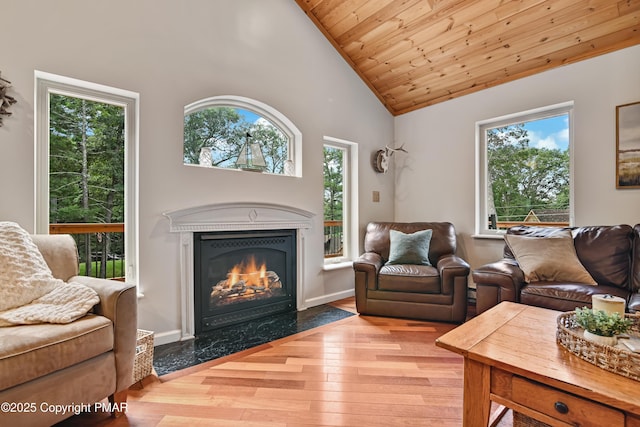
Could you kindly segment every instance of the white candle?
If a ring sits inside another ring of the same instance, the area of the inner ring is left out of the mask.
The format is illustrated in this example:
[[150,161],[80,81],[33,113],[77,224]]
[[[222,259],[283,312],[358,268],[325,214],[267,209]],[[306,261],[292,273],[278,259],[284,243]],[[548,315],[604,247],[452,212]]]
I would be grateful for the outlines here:
[[604,311],[608,314],[612,314],[617,312],[622,317],[624,317],[626,303],[625,299],[607,294],[603,294],[599,295],[592,295],[592,310],[600,310]]

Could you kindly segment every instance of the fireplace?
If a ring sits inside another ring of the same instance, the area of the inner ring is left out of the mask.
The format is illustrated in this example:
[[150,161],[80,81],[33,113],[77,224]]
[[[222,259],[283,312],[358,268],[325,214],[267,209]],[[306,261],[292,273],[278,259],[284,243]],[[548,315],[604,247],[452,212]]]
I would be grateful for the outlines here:
[[[281,230],[291,230],[295,235],[295,274],[294,278],[295,294],[294,307],[298,310],[304,310],[306,306],[304,282],[305,273],[306,231],[312,227],[314,214],[298,208],[270,203],[238,202],[196,206],[163,213],[169,219],[169,232],[179,234],[178,245],[181,316],[180,321],[180,329],[175,331],[175,340],[187,340],[195,338],[195,276],[195,243],[194,234],[199,233],[208,233]],[[167,342],[171,341],[171,336],[167,334]]]
[[275,314],[296,310],[296,230],[263,230],[261,231],[208,232],[194,233],[194,288],[195,330],[196,334],[213,330],[221,327]]

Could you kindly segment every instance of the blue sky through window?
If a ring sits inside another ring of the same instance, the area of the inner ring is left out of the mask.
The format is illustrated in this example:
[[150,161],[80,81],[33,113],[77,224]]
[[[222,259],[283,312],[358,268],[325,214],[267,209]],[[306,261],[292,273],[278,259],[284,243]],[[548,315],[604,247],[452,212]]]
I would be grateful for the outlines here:
[[554,149],[559,149],[563,151],[567,151],[569,144],[568,114],[564,114],[558,116],[527,122],[524,127],[529,131],[530,147]]
[[258,115],[250,111],[238,108],[236,108],[236,110],[240,116],[241,115],[248,123],[255,123],[261,116]]

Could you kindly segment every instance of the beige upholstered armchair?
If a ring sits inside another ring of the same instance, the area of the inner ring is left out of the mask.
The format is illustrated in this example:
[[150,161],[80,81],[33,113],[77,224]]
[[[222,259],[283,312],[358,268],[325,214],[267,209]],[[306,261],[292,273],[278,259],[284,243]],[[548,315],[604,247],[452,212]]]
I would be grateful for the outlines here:
[[467,313],[467,292],[470,267],[466,261],[456,255],[456,236],[454,226],[447,222],[420,222],[410,223],[374,222],[367,225],[364,243],[364,253],[354,262],[356,307],[359,314],[364,314],[461,323],[465,321]]
[[[62,324],[43,323],[0,327],[0,401],[15,405],[15,411],[6,410],[0,411],[0,426],[48,426],[73,415],[80,407],[84,410],[94,408],[94,404],[108,397],[116,414],[125,408],[128,387],[132,384],[137,330],[137,295],[135,286],[122,282],[78,276],[78,257],[75,242],[70,235],[37,235],[32,237],[56,279],[87,285],[98,294],[100,300],[90,313],[70,323]],[[55,408],[67,408],[56,413]]]

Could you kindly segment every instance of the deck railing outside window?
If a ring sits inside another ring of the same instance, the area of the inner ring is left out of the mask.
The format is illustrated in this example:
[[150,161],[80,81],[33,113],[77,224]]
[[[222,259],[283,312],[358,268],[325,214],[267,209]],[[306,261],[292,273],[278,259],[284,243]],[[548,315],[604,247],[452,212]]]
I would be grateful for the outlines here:
[[506,230],[510,227],[522,225],[530,226],[545,227],[568,227],[570,222],[535,222],[519,221],[521,222],[515,221],[497,221],[497,229],[502,229]]
[[342,220],[324,220],[324,258],[338,257],[343,255],[343,224]]
[[488,228],[495,230],[505,230],[511,227],[523,225],[527,226],[550,227],[568,227],[570,224],[568,220],[569,216],[568,210],[565,212],[561,211],[556,213],[548,214],[546,213],[537,215],[531,211],[532,212],[520,221],[516,221],[517,217],[504,217],[500,220],[496,214],[490,214],[488,217]]
[[49,224],[49,234],[70,234],[75,239],[78,250],[80,275],[118,280],[124,280],[125,276],[124,223],[62,223],[58,224]]

